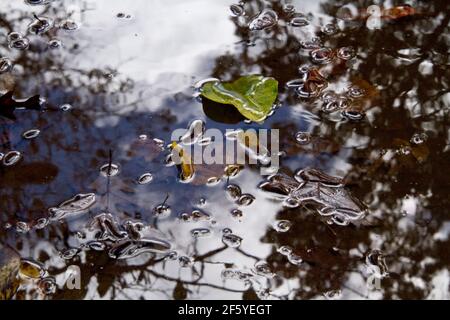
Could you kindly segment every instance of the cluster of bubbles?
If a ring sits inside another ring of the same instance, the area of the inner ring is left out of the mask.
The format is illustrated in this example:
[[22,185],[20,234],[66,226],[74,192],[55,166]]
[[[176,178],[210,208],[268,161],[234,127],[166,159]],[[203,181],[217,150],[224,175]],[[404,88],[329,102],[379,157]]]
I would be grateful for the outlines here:
[[280,246],[277,251],[282,255],[283,255],[287,258],[290,263],[297,266],[302,264],[303,260],[298,254],[296,254],[290,246]]
[[128,220],[121,224],[118,223],[110,213],[103,213],[94,217],[84,231],[79,231],[77,235],[82,244],[77,248],[70,248],[65,250],[60,254],[63,259],[69,260],[75,258],[83,249],[97,251],[107,251],[110,258],[119,260],[133,258],[145,253],[149,253],[155,255],[161,255],[168,258],[172,258],[174,253],[170,250],[172,246],[157,230],[145,225],[139,221]]
[[14,227],[15,231],[22,234],[27,233],[32,229],[36,230],[40,230],[46,227],[49,223],[49,219],[46,217],[42,217],[30,222],[20,221],[16,221],[14,224],[7,222],[4,226],[5,229],[10,229]]
[[[259,31],[271,28],[278,24],[279,18],[278,14],[273,10],[267,7],[249,20],[248,25],[249,30],[254,31]],[[309,21],[305,15],[301,13],[297,13],[294,6],[290,4],[287,4],[283,6],[282,14],[289,19],[288,24],[293,27],[304,27],[309,25]],[[235,17],[245,16],[244,2],[237,4],[232,4],[230,8],[231,15]]]
[[329,223],[334,223],[340,225],[348,225],[350,222],[362,219],[367,213],[365,205],[351,194],[345,187],[341,178],[330,176],[318,170],[310,169],[304,169],[298,171],[293,178],[283,174],[276,174],[271,176],[264,182],[260,184],[260,188],[268,192],[275,192],[282,198],[284,198],[284,205],[289,208],[295,208],[304,203],[310,204],[315,207],[318,213],[327,219]]

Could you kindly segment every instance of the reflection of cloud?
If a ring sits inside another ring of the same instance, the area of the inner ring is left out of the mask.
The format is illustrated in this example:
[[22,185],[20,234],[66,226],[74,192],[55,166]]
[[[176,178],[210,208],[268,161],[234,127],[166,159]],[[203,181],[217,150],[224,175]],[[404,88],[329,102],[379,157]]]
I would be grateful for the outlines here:
[[[86,12],[89,24],[79,31],[91,38],[90,42],[96,47],[93,54],[86,53],[89,58],[82,62],[86,67],[104,65],[120,66],[120,72],[125,73],[136,81],[143,80],[153,83],[161,73],[174,72],[191,75],[195,75],[198,66],[205,62],[208,54],[236,41],[234,34],[234,25],[229,19],[228,1],[210,1],[206,0],[186,1],[171,1],[170,5],[161,0],[148,1],[144,0],[138,0],[130,2],[125,6],[122,1],[109,1],[104,0],[96,2],[98,10]],[[115,16],[121,11],[132,16],[131,20],[125,19],[119,19]],[[113,34],[115,41],[110,41]]]

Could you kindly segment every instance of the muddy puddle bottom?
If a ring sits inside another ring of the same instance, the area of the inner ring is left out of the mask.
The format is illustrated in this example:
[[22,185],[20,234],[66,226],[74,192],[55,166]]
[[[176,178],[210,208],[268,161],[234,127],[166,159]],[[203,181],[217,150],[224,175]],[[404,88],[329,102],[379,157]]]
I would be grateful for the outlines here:
[[[449,115],[449,5],[447,1],[390,2],[367,8],[361,2],[321,1],[145,1],[23,1],[0,3],[0,299],[449,299],[450,124]],[[218,141],[240,148],[245,153],[246,164],[196,164],[185,159],[188,148],[206,149]],[[277,151],[270,147],[256,154],[238,132],[251,129],[278,132]],[[276,82],[274,102],[266,95]],[[186,130],[174,140],[173,132],[180,129]],[[219,104],[229,98],[234,106]],[[271,167],[278,156],[279,168]]]

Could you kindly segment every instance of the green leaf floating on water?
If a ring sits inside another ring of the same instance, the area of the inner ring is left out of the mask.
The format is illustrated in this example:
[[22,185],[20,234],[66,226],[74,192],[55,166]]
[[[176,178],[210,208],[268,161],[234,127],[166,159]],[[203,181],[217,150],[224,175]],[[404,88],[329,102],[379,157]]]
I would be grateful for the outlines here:
[[231,105],[235,106],[242,115],[248,119],[257,122],[263,121],[270,112],[278,94],[278,81],[270,77],[264,77],[260,75],[244,76],[231,83],[223,83],[219,81],[209,82],[204,85],[201,90],[201,94],[208,99],[223,104]]

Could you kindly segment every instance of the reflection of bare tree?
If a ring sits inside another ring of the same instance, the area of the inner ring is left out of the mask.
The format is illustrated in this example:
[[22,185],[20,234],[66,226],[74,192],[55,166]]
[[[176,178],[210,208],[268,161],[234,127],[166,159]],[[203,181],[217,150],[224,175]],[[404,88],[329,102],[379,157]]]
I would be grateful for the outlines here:
[[[276,277],[254,292],[210,282],[207,278],[209,267],[219,264],[223,269],[233,268],[233,262],[215,260],[227,247],[221,247],[199,255],[195,242],[190,251],[195,262],[190,280],[165,273],[166,258],[152,256],[137,265],[111,261],[105,251],[85,250],[84,255],[48,269],[52,276],[62,276],[70,263],[81,267],[83,290],[58,290],[55,299],[86,298],[89,283],[95,278],[98,284],[97,295],[125,298],[130,290],[134,299],[139,292],[151,291],[169,298],[189,298],[201,289],[240,293],[246,298],[264,297],[264,291],[275,291],[288,283],[293,286],[287,298],[303,299],[342,289],[365,296],[349,279],[362,271],[367,253],[376,248],[384,252],[390,275],[382,280],[384,298],[424,298],[430,293],[430,280],[449,265],[447,250],[448,240],[435,241],[434,237],[448,219],[450,185],[445,174],[450,158],[446,131],[449,126],[448,107],[448,47],[445,36],[450,18],[448,4],[445,0],[421,4],[421,10],[428,14],[408,17],[387,23],[377,32],[369,31],[363,23],[351,24],[333,36],[322,35],[323,44],[332,48],[352,46],[358,49],[357,67],[348,69],[340,65],[327,77],[330,82],[351,81],[357,77],[383,89],[368,111],[373,120],[355,124],[335,122],[318,112],[321,122],[312,128],[313,145],[299,146],[293,138],[302,125],[286,116],[288,105],[300,102],[310,111],[316,112],[317,102],[303,100],[281,87],[280,101],[286,106],[278,110],[267,125],[281,129],[281,150],[287,151],[283,171],[295,170],[289,163],[307,163],[326,170],[342,155],[353,167],[345,178],[350,189],[371,207],[371,215],[362,224],[343,227],[328,224],[307,208],[283,209],[277,217],[294,223],[286,234],[269,230],[260,241],[274,245],[272,252],[265,258]],[[143,131],[155,138],[175,125],[177,119],[169,112],[155,115],[150,130],[145,115],[132,112],[142,101],[131,80],[115,77],[115,70],[65,69],[64,64],[65,54],[43,54],[43,44],[57,34],[51,33],[42,37],[32,37],[30,49],[19,53],[14,59],[23,71],[14,87],[16,96],[23,97],[39,93],[49,99],[45,113],[21,112],[16,123],[1,122],[1,129],[8,143],[0,149],[16,148],[24,151],[25,157],[21,164],[7,171],[0,167],[0,207],[2,223],[32,222],[45,215],[48,208],[80,192],[104,192],[106,181],[98,176],[98,168],[108,162],[108,151],[120,145],[131,145]],[[242,45],[238,53],[218,57],[212,74],[225,80],[233,79],[243,74],[255,71],[278,78],[282,87],[288,81],[298,77],[298,66],[311,62],[298,43],[303,39],[289,27],[280,25],[265,31],[251,33],[240,19],[233,17]],[[115,179],[107,191],[113,193],[106,207],[117,213],[119,220],[134,218],[157,224],[147,213],[164,192],[157,187],[151,193],[158,194],[145,205],[137,201],[137,192],[131,186],[133,181]],[[51,263],[51,255],[72,246],[76,230],[66,223],[54,224],[26,235],[27,241],[34,243],[51,239],[54,248],[42,250],[39,261]],[[141,151],[129,156],[130,150],[114,150],[114,159],[124,164],[125,176],[137,176],[146,160],[168,176],[173,175],[172,169],[164,166],[162,156],[151,156]],[[7,34],[32,18],[19,11],[12,22],[5,14],[0,17],[0,32]],[[115,117],[123,107],[131,111],[127,117],[119,117],[116,127],[98,128],[95,122],[100,118]],[[305,261],[298,267],[275,249],[287,245]],[[34,126],[43,130],[39,142],[25,142],[19,135]],[[261,1],[248,1],[244,6],[248,16],[255,16],[266,5]],[[322,4],[322,11],[331,16],[346,2],[330,0]],[[413,135],[424,130],[429,138],[420,149],[409,141]],[[402,205],[408,198],[418,206],[414,215],[403,216]],[[14,240],[11,231],[0,232],[0,242],[16,242],[18,248],[26,240]],[[86,106],[66,113],[59,111],[58,106],[64,103]],[[175,209],[185,210],[181,203],[188,203],[191,193],[178,191],[180,204]],[[237,249],[235,256],[258,261],[252,253]],[[279,2],[271,2],[281,19],[288,19]],[[80,53],[82,44],[69,45],[67,55]],[[425,288],[415,287],[411,281],[412,277],[426,283]],[[352,2],[361,10],[368,5],[367,1]],[[356,137],[362,138],[357,147],[347,144]],[[421,72],[426,65],[432,65],[431,72]],[[2,54],[10,49],[0,47]]]
[[[320,126],[313,127],[312,135],[317,138],[310,147],[298,146],[295,142],[295,133],[300,130],[297,124],[282,118],[271,126],[281,129],[281,150],[287,151],[288,159],[295,159],[300,152],[314,155],[317,166],[328,165],[330,158],[345,150],[349,152],[348,160],[353,166],[346,179],[354,192],[369,203],[373,213],[369,218],[368,225],[348,228],[328,226],[302,209],[280,211],[279,217],[294,222],[294,227],[284,235],[271,230],[263,240],[276,246],[289,245],[307,262],[300,270],[276,251],[267,258],[273,268],[286,279],[297,278],[301,289],[295,292],[295,298],[312,298],[318,293],[348,288],[347,281],[352,272],[357,272],[366,253],[375,246],[379,246],[387,255],[386,259],[391,269],[391,275],[383,280],[384,298],[425,298],[431,289],[430,285],[425,289],[416,289],[409,279],[416,276],[427,283],[441,270],[445,270],[449,262],[444,248],[448,245],[448,240],[435,242],[432,237],[448,220],[450,184],[442,174],[450,157],[445,131],[449,124],[448,109],[449,76],[446,37],[450,17],[447,1],[420,3],[418,14],[393,21],[385,21],[382,29],[374,32],[366,28],[363,18],[355,17],[357,21],[345,22],[345,29],[332,36],[321,35],[324,45],[334,48],[352,46],[358,49],[358,67],[331,73],[328,80],[359,78],[382,88],[378,101],[371,106],[374,120],[370,123],[340,125],[323,117]],[[309,61],[298,54],[300,40],[286,27],[270,28],[270,38],[263,31],[252,35],[236,18],[237,33],[245,41],[259,42],[264,49],[256,55],[251,53],[252,47],[244,46],[239,54],[219,57],[213,75],[224,79],[235,78],[244,72],[256,70],[281,80],[282,84],[298,77],[296,67]],[[337,10],[349,2],[362,13],[371,3],[364,1],[328,1],[321,4],[323,12],[335,18]],[[416,199],[418,206],[415,217],[405,216],[402,212],[402,201],[409,198]],[[425,131],[428,137],[425,146],[417,147],[410,140],[416,133]],[[264,6],[258,1],[251,1],[245,6],[248,16],[254,16]],[[346,144],[355,135],[367,138],[363,144],[347,149]],[[418,266],[430,257],[436,260],[425,269]],[[382,241],[381,245],[375,245],[371,239],[376,234]],[[314,102],[302,101],[307,107],[316,110]],[[407,221],[413,224],[406,230],[400,226]],[[274,11],[281,12],[278,3],[272,3]],[[349,253],[356,248],[359,252],[356,258]],[[284,40],[283,45],[277,45],[275,38]],[[292,102],[299,99],[290,95],[286,98]],[[423,72],[425,65],[433,71]],[[386,151],[393,156],[386,158]]]

